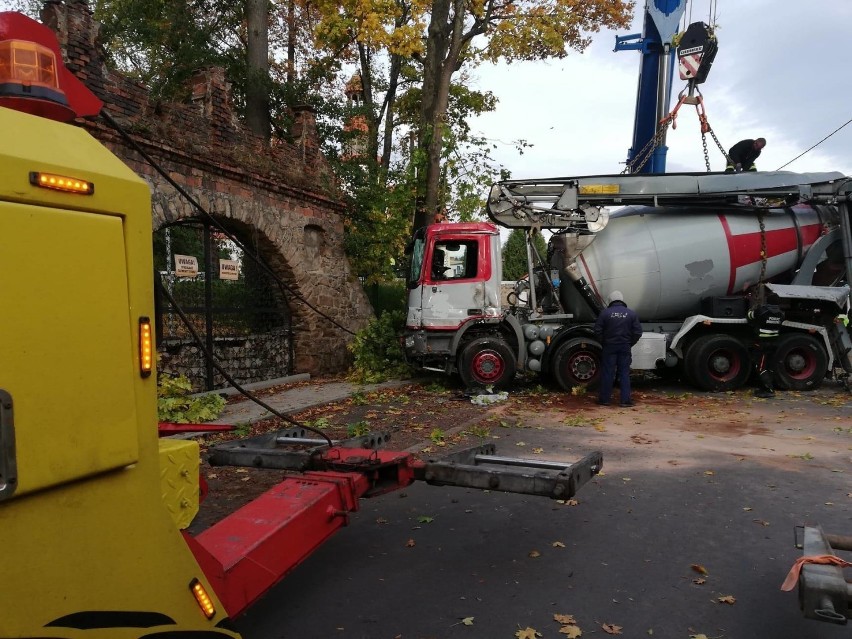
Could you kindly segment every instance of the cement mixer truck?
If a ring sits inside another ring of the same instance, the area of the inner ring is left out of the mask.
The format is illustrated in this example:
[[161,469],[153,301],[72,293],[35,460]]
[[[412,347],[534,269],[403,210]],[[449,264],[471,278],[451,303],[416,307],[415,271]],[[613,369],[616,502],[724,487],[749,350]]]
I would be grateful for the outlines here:
[[[852,340],[844,321],[849,309],[852,256],[849,204],[852,180],[839,173],[768,172],[594,176],[497,182],[491,189],[486,210],[493,223],[442,223],[418,230],[412,243],[407,322],[403,345],[408,361],[423,369],[458,375],[468,387],[507,387],[520,370],[552,378],[564,389],[596,382],[600,371],[600,347],[591,328],[609,293],[618,289],[640,316],[645,334],[633,350],[633,369],[676,375],[703,391],[727,391],[745,385],[751,374],[749,348],[753,334],[746,315],[758,295],[777,294],[786,315],[773,364],[778,388],[804,390],[818,387],[826,376],[852,373]],[[503,296],[500,236],[496,225],[526,231],[529,274]],[[546,255],[539,255],[530,237],[544,228],[551,232]]]

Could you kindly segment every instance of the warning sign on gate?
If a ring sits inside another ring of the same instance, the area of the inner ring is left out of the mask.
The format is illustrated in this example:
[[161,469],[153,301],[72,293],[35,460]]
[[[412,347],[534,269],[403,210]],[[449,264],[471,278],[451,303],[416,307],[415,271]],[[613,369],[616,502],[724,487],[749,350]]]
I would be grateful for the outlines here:
[[219,262],[220,274],[219,272],[220,279],[227,280],[239,280],[239,265],[238,261],[232,260],[221,260],[220,258]]
[[179,277],[194,277],[198,275],[198,262],[197,257],[175,254],[175,275]]

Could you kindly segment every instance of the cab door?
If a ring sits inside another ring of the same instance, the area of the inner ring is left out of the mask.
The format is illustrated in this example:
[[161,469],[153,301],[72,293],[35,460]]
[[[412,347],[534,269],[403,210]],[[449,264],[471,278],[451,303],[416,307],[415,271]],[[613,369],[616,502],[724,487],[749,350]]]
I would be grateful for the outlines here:
[[492,278],[492,259],[488,234],[462,234],[454,236],[439,234],[431,237],[426,248],[421,280],[421,328],[454,330],[470,319],[484,316],[486,307],[496,303],[495,296],[486,294],[486,282]]

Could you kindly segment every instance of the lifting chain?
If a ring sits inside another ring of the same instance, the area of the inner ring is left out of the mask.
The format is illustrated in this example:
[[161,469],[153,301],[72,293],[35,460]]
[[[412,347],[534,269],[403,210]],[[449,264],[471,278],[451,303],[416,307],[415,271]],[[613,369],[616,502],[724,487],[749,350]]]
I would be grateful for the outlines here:
[[760,231],[761,244],[760,249],[760,259],[761,263],[759,276],[756,288],[756,294],[752,301],[751,308],[754,309],[764,304],[766,300],[765,280],[768,258],[767,243],[764,214],[764,210],[758,210],[757,215]]
[[707,172],[712,172],[706,136],[709,133],[726,162],[730,162],[730,158],[709,124],[704,106],[703,97],[695,85],[690,85],[688,95],[685,90],[680,93],[678,102],[672,111],[659,122],[657,130],[653,138],[635,155],[633,159],[627,162],[622,174],[640,172],[652,155],[654,150],[661,144],[669,125],[673,130],[677,128],[676,118],[680,108],[684,103],[695,104],[700,126],[704,159]]
[[659,122],[657,130],[655,134],[641,150],[636,154],[632,160],[627,162],[622,174],[637,173],[641,170],[652,156],[654,151],[661,143],[670,124],[675,122],[676,113],[671,113]]
[[718,139],[709,123],[704,107],[703,98],[699,92],[695,106],[697,111],[699,120],[704,158],[707,172],[712,172],[709,156],[708,148],[706,136],[709,132],[720,152],[728,163],[732,160]]

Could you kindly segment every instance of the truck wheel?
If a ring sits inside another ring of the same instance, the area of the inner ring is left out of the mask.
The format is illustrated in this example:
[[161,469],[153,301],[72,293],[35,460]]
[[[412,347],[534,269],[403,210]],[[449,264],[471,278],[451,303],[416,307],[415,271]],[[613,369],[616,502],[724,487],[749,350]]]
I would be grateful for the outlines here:
[[459,358],[458,368],[463,383],[468,387],[479,387],[492,386],[496,388],[501,388],[509,385],[516,375],[516,360],[511,348],[501,339],[492,337],[477,338],[464,347]]
[[828,357],[823,344],[813,336],[805,334],[791,333],[779,338],[774,357],[774,376],[776,384],[779,388],[787,390],[809,390],[819,386],[826,374]]
[[732,390],[743,386],[750,376],[750,360],[747,348],[736,338],[721,334],[699,336],[689,347],[685,357],[685,372],[688,379],[701,390],[718,392]]
[[582,338],[575,338],[567,341],[558,348],[553,358],[551,368],[558,383],[563,390],[569,391],[575,386],[595,384],[599,380],[601,369],[601,348],[598,342],[592,339]]

